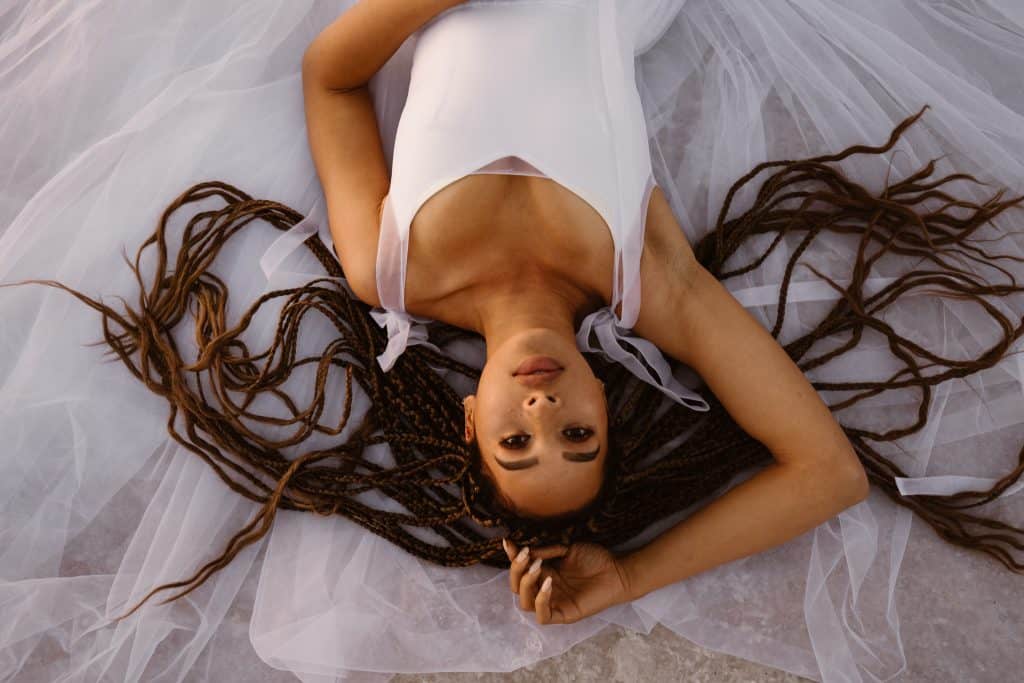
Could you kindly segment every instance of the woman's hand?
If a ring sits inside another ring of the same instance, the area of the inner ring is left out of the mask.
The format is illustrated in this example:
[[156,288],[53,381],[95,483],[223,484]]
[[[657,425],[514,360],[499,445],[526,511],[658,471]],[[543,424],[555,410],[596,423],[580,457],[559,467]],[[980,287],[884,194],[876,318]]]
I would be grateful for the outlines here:
[[565,624],[572,623],[630,599],[629,581],[625,569],[618,558],[602,546],[591,543],[575,543],[570,546],[556,545],[532,549],[525,547],[521,551],[510,541],[506,539],[502,543],[512,564],[509,575],[510,589],[519,596],[519,607],[526,611],[536,611],[538,624]]

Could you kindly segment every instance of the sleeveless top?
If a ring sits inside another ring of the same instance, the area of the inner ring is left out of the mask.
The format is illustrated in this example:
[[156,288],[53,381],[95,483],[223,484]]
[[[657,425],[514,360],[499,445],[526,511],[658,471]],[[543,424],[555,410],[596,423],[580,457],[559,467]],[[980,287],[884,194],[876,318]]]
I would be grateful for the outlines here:
[[[611,304],[585,317],[575,338],[580,351],[601,351],[681,404],[699,411],[710,410],[706,400],[673,377],[666,359],[653,343],[629,334],[640,310],[640,263],[648,204],[654,183],[644,115],[635,81],[634,60],[641,39],[619,21],[615,0],[478,0],[445,10],[422,27],[417,35],[407,98],[396,130],[389,192],[382,206],[375,279],[381,305],[370,313],[388,333],[387,347],[377,360],[386,372],[409,344],[429,344],[425,324],[430,321],[405,312],[405,286],[410,224],[423,203],[441,189],[466,175],[488,173],[529,175],[549,178],[578,195],[601,215],[612,235],[615,249]],[[621,302],[621,318],[614,312]]]

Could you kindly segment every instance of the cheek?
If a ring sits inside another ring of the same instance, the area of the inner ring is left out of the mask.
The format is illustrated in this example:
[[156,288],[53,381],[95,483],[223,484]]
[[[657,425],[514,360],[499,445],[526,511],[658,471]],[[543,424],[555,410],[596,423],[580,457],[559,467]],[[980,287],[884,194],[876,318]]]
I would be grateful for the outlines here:
[[488,382],[482,381],[478,384],[476,404],[476,421],[478,429],[486,431],[495,427],[500,427],[501,423],[515,418],[519,413],[520,406],[518,400],[519,388],[511,382],[503,382],[499,380],[492,380]]
[[508,389],[498,376],[486,373],[486,367],[484,372],[481,376],[476,389],[476,402],[478,407],[491,412],[495,409]]
[[598,390],[588,392],[585,400],[586,404],[596,417],[596,421],[603,426],[606,422],[608,407],[607,398],[600,384],[598,384]]

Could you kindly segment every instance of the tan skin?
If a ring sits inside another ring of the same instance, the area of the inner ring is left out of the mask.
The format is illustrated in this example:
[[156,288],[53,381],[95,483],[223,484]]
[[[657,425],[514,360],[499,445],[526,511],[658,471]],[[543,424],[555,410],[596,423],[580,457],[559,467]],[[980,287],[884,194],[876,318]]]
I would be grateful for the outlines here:
[[[553,515],[581,507],[597,494],[607,450],[607,409],[603,388],[575,344],[575,326],[584,315],[606,304],[610,295],[613,243],[601,216],[582,200],[550,179],[521,176],[476,175],[457,180],[427,200],[411,225],[406,307],[411,312],[478,332],[486,339],[487,359],[475,395],[466,397],[466,437],[476,445],[497,487],[526,515]],[[524,359],[538,354],[556,359],[565,369],[553,378],[517,378],[512,374]],[[565,460],[563,453],[589,453],[597,449],[599,457],[588,462]],[[537,465],[513,471],[500,466],[536,457]]]
[[[575,329],[585,315],[610,303],[614,242],[600,213],[568,189],[545,177],[489,175],[471,175],[452,182],[425,202],[410,225],[406,307],[409,312],[475,331],[485,338],[488,356],[475,394],[466,398],[466,437],[476,444],[497,487],[522,512],[536,516],[555,515],[581,507],[597,495],[607,451],[607,408],[603,388],[576,346]],[[697,267],[688,243],[676,223],[664,220],[672,214],[659,188],[655,190],[649,208],[647,248],[641,264],[642,286],[657,291],[671,277],[675,286],[684,286],[688,268]],[[526,358],[539,354],[556,359],[565,371],[541,384],[526,385],[512,373]],[[366,302],[379,305],[374,283],[356,283],[355,290]],[[564,459],[564,452],[584,453],[596,451],[597,458],[586,463]],[[537,457],[534,467],[510,470],[500,464]],[[656,242],[675,239],[677,252],[655,247]],[[638,328],[649,322],[642,316]]]
[[[581,507],[597,495],[607,451],[607,405],[603,386],[576,347],[575,328],[586,314],[610,303],[614,244],[603,218],[585,201],[550,179],[522,176],[476,175],[456,180],[429,199],[417,213],[410,228],[406,307],[410,312],[479,332],[486,339],[487,359],[475,394],[466,397],[465,440],[475,443],[497,487],[523,511],[533,515],[553,515]],[[568,623],[616,604],[628,591],[623,569],[615,555],[596,543],[521,550],[508,542],[510,589],[518,595],[520,608],[536,612],[540,623]],[[659,187],[649,203],[640,285],[645,292],[684,285],[698,264]],[[522,360],[533,355],[548,355],[562,362],[566,371],[537,386],[525,386],[511,374]],[[510,472],[496,463],[537,457],[538,465]],[[592,452],[597,446],[598,458],[586,463],[564,460],[562,452]],[[664,325],[648,315],[652,308],[643,306],[636,329]],[[543,560],[558,560],[558,568],[543,566]],[[379,304],[372,291],[364,293],[371,304]],[[549,589],[540,591],[544,578],[550,576]],[[564,597],[552,606],[552,592]]]
[[[483,461],[502,492],[527,514],[552,515],[579,507],[596,495],[607,450],[607,410],[603,388],[575,346],[575,327],[586,314],[610,303],[613,243],[603,219],[588,203],[548,178],[477,174],[453,182],[425,201],[410,226],[406,310],[480,333],[487,343],[487,359],[476,393],[466,398],[465,439],[477,443]],[[769,334],[696,259],[662,192],[656,188],[650,199],[641,263],[642,306],[633,331],[696,371],[739,426],[769,449],[777,461],[637,550],[619,556],[589,542],[529,549],[505,543],[510,561],[509,584],[523,610],[535,612],[538,623],[570,623],[713,567],[773,547],[811,529],[868,496],[867,478],[846,436],[803,373]],[[370,305],[379,305],[374,272],[382,201],[388,192],[389,178],[367,82],[410,34],[460,0],[362,0],[329,25],[309,46],[303,60],[303,89],[310,148],[324,192],[335,249],[355,294]],[[511,372],[530,355],[552,356],[566,369],[554,379],[528,383]],[[507,470],[499,463],[537,459],[530,468]]]
[[[476,331],[484,336],[489,353],[475,394],[466,397],[465,439],[475,443],[497,487],[523,511],[533,515],[553,515],[581,507],[597,494],[607,453],[607,406],[604,390],[575,344],[575,328],[584,315],[610,303],[613,242],[603,219],[589,204],[552,180],[527,176],[476,175],[456,180],[426,201],[411,223],[406,307],[410,312]],[[540,623],[567,623],[615,604],[628,591],[618,559],[600,545],[578,543],[569,548],[558,546],[529,550],[516,562],[514,544],[505,548],[513,562],[508,579],[522,609],[537,612]],[[672,268],[695,267],[692,251],[671,215],[661,189],[656,189],[648,210],[647,246],[641,266],[643,288],[663,288]],[[542,354],[559,360],[566,369],[555,378],[535,386],[525,386],[511,374],[523,359]],[[598,458],[586,463],[564,460],[562,452],[592,452],[597,446]],[[522,470],[507,470],[496,463],[523,460],[535,456],[539,464]],[[658,240],[674,240],[677,253],[664,248]],[[558,569],[542,567],[543,560],[558,558]],[[543,574],[552,578],[548,591],[540,591]],[[553,606],[551,591],[568,598]],[[685,282],[686,270],[676,270],[677,282]],[[373,291],[364,293],[371,304],[378,305]]]

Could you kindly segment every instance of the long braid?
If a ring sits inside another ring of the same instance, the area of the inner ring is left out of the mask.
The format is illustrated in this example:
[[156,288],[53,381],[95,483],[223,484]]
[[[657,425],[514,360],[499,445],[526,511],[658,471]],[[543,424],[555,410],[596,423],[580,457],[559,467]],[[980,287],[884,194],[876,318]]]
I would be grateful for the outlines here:
[[[603,490],[581,523],[552,525],[510,516],[482,474],[478,454],[462,440],[463,412],[459,395],[439,372],[476,380],[480,370],[424,346],[409,347],[387,374],[374,361],[387,341],[364,304],[347,291],[338,261],[315,235],[304,242],[328,276],[261,295],[232,327],[227,321],[227,287],[211,270],[224,243],[247,226],[265,224],[287,231],[304,217],[274,201],[257,200],[224,182],[204,182],[189,188],[165,210],[156,229],[129,263],[140,288],[136,306],[123,302],[122,312],[54,281],[27,280],[64,289],[102,314],[103,341],[133,375],[169,402],[168,430],[173,439],[207,463],[231,489],[263,506],[256,516],[231,538],[221,554],[183,581],[154,588],[125,617],[159,591],[181,589],[165,601],[188,594],[269,530],[278,509],[342,515],[419,557],[444,566],[509,566],[493,529],[502,528],[520,545],[589,540],[613,547],[627,541],[654,522],[710,496],[740,472],[772,462],[772,453],[737,426],[713,395],[703,392],[712,410],[703,414],[666,401],[659,391],[633,378],[622,366],[596,357],[587,358],[608,388],[612,450]],[[797,260],[821,233],[859,236],[850,285],[843,287],[812,269],[842,295],[814,329],[782,346],[805,373],[854,348],[869,328],[883,335],[903,368],[883,381],[811,382],[816,389],[853,393],[829,407],[833,412],[889,390],[915,389],[922,396],[914,423],[882,433],[842,423],[871,481],[897,503],[914,511],[946,541],[992,555],[1012,571],[1024,573],[1024,565],[1012,552],[1024,550],[1024,530],[966,510],[992,500],[1024,474],[1024,448],[1017,467],[989,490],[947,496],[901,496],[894,480],[905,473],[869,443],[900,439],[923,428],[935,386],[995,366],[1024,332],[1024,320],[1012,320],[982,296],[1006,297],[1024,290],[997,261],[1019,257],[989,254],[967,238],[1024,197],[1004,199],[1002,190],[980,204],[951,195],[945,186],[956,180],[979,181],[964,173],[932,178],[936,160],[875,195],[831,165],[855,154],[883,154],[924,111],[901,121],[883,146],[854,145],[837,154],[759,164],[730,187],[714,229],[693,247],[700,263],[721,280],[756,269],[788,232],[803,233],[785,269],[772,334],[777,338],[783,324],[790,281]],[[898,334],[880,314],[917,287],[927,292],[978,302],[1003,332],[1001,340],[972,360],[945,358]],[[922,264],[869,296],[863,291],[872,268],[886,252],[919,257]],[[241,337],[266,303],[281,302],[275,337],[266,350],[253,354]],[[300,323],[314,310],[337,334],[317,355],[299,356]],[[203,200],[220,200],[222,208],[199,211],[187,222],[172,268],[167,236],[169,220],[180,208]],[[752,236],[776,233],[771,245],[752,262],[726,270],[725,265]],[[312,392],[304,405],[282,387],[298,367],[316,366]],[[738,192],[767,170],[752,206],[736,218],[726,219]],[[345,378],[341,417],[324,424],[330,378]],[[357,495],[373,489],[401,505],[407,513],[384,511],[356,500]],[[439,322],[430,334],[438,346],[478,337]],[[199,353],[191,362],[183,358],[171,333],[189,325]],[[1011,284],[988,284],[966,266],[972,261],[1006,274]],[[314,433],[332,438],[328,446],[286,457],[284,449],[300,447]],[[253,405],[270,397],[286,408],[288,417],[262,415]],[[368,448],[387,444],[395,463],[384,467],[367,457]],[[370,408],[357,421],[352,412],[355,385],[369,398]],[[156,250],[156,266],[147,286],[140,266],[144,252]],[[812,356],[817,341],[850,337],[833,350]],[[429,528],[444,544],[424,541],[405,527]],[[254,425],[293,430],[284,438],[270,438]],[[927,200],[942,202],[937,210],[924,209]]]

